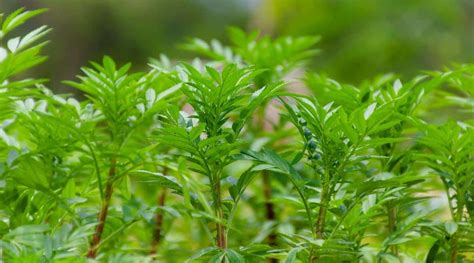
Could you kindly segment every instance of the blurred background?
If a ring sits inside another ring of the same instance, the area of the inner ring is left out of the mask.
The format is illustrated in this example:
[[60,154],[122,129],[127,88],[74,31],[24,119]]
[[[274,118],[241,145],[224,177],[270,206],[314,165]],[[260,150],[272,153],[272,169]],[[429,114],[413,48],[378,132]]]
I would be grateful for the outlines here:
[[49,8],[49,12],[34,19],[24,30],[31,29],[46,24],[54,29],[49,36],[51,42],[45,51],[50,60],[38,68],[34,75],[50,78],[53,89],[63,91],[72,91],[60,83],[61,80],[72,79],[88,61],[101,59],[104,54],[110,55],[122,63],[130,61],[138,68],[145,66],[149,57],[158,57],[162,52],[174,59],[187,59],[193,55],[178,48],[178,45],[190,37],[196,37],[208,40],[215,38],[227,43],[226,31],[229,26],[237,26],[249,31],[254,29],[273,36],[286,35],[320,35],[322,39],[318,46],[322,51],[310,64],[310,68],[343,82],[358,83],[377,74],[391,72],[400,74],[405,79],[424,70],[440,69],[445,65],[474,61],[474,0],[361,0],[357,1],[345,0],[135,0],[38,0],[34,1],[20,0],[0,0],[0,13],[9,13],[20,7],[29,9]]

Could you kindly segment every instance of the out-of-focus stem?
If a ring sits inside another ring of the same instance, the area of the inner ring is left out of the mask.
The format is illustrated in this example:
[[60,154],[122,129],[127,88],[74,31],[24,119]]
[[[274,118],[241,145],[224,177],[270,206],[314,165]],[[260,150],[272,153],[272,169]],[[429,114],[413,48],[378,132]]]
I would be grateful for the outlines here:
[[166,200],[167,190],[166,188],[162,188],[158,197],[157,203],[158,207],[158,209],[155,216],[155,227],[153,233],[153,237],[151,247],[150,254],[154,254],[157,252],[159,244],[160,244],[164,220],[163,222],[164,215],[163,210],[159,209],[159,208],[164,206]]
[[[451,249],[450,254],[450,262],[453,263],[457,262],[458,251],[459,247],[458,240],[459,242],[459,231],[458,231],[452,235],[450,242]],[[464,198],[462,194],[458,193],[457,196],[456,214],[452,216],[454,221],[457,224],[462,221],[464,206]]]
[[[265,205],[266,215],[266,220],[270,222],[274,222],[276,218],[275,213],[274,206],[271,200],[272,198],[272,191],[270,177],[270,172],[266,170],[262,172],[262,179]],[[277,237],[276,232],[272,230],[268,237],[268,244],[273,247],[277,245]],[[278,262],[278,260],[274,258],[270,258],[268,262],[274,263]]]
[[[390,201],[387,207],[388,213],[388,227],[389,235],[395,232],[397,228],[396,223],[397,219],[396,212],[397,214],[396,208],[390,205]],[[398,249],[397,245],[393,245],[389,247],[391,251],[394,255],[398,256]]]

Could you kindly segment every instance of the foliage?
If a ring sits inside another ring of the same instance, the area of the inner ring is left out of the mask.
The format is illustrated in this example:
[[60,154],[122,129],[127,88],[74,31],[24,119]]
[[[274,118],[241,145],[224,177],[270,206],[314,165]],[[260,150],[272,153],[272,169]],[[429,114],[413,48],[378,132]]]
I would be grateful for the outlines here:
[[[194,39],[182,46],[204,56],[210,61],[172,64],[166,56],[151,60],[149,70],[134,73],[129,63],[119,67],[109,56],[84,68],[76,81],[64,82],[84,94],[81,100],[70,95],[53,93],[42,79],[23,79],[24,72],[46,60],[41,53],[48,27],[41,27],[21,37],[9,38],[11,31],[45,10],[27,11],[20,9],[5,18],[1,24],[0,70],[0,256],[4,262],[154,262],[170,261],[239,262],[427,262],[472,260],[474,247],[474,134],[472,112],[474,64],[457,65],[438,72],[427,72],[405,83],[393,75],[382,75],[356,86],[340,83],[324,75],[307,72],[304,78],[291,79],[292,72],[304,70],[304,63],[316,53],[317,37],[284,37],[273,39],[235,29],[230,30],[231,46]],[[435,111],[448,112],[446,121],[433,115]],[[304,92],[293,90],[294,83],[306,87]]]

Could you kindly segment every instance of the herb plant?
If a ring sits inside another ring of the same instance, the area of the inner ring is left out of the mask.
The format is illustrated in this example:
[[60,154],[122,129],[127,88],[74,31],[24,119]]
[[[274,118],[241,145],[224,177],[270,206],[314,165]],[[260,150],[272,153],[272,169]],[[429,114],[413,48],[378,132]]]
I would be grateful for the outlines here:
[[411,80],[403,80],[392,74],[381,75],[357,85],[343,84],[326,76],[305,70],[305,60],[316,54],[317,37],[282,37],[274,39],[234,28],[230,30],[230,45],[193,39],[184,44],[183,48],[203,56],[190,62],[171,61],[165,56],[150,61],[148,70],[136,71],[128,64],[121,66],[108,56],[83,68],[78,80],[63,82],[80,92],[81,96],[54,93],[45,79],[25,78],[27,70],[38,65],[46,59],[42,52],[49,29],[45,25],[18,37],[11,37],[15,29],[46,10],[27,11],[20,9],[0,19],[0,260],[6,262],[376,262],[470,262],[474,257],[474,135],[473,106],[474,64],[463,64],[432,72],[426,71]]

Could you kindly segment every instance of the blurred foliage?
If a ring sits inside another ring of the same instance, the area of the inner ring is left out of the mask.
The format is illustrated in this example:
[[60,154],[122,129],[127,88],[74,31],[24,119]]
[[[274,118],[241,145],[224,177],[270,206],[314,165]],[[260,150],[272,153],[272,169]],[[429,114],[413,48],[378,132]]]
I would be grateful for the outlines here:
[[381,0],[344,1],[308,0],[295,1],[287,0],[265,1],[264,9],[255,17],[263,16],[259,22],[277,34],[317,34],[323,37],[321,44],[322,54],[316,60],[317,69],[343,81],[360,81],[378,73],[396,72],[411,77],[417,74],[420,69],[437,69],[452,62],[472,61],[474,57],[474,2],[467,0],[422,0],[418,1],[404,0],[399,1]]
[[38,1],[0,1],[0,10],[5,13],[10,13],[20,7],[25,7],[29,9],[40,7],[49,9],[48,14],[32,21],[31,28],[46,24],[50,25],[55,30],[50,34],[51,44],[48,48],[50,59],[40,70],[37,74],[48,77],[55,84],[59,84],[61,80],[73,78],[79,67],[92,60],[100,60],[103,54],[108,54],[120,61],[130,61],[136,64],[144,65],[150,56],[155,57],[162,53],[166,53],[178,58],[183,57],[183,52],[176,49],[176,45],[182,42],[189,36],[200,36],[204,38],[224,38],[226,27],[234,25],[243,27],[249,18],[249,12],[246,5],[236,1],[224,1],[216,5],[207,0],[195,1],[191,0],[163,1],[145,0],[133,1],[89,0],[85,1],[79,0],[40,0]]

